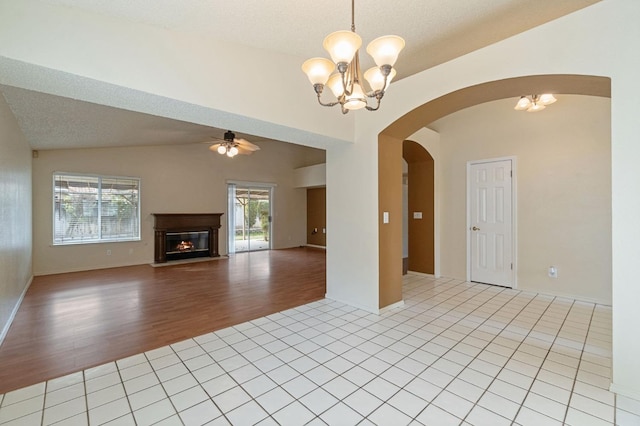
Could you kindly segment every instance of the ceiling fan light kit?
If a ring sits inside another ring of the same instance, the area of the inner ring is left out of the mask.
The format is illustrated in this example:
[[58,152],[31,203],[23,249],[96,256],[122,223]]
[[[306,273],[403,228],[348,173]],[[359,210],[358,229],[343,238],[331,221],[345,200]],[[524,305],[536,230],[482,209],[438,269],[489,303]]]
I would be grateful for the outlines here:
[[209,149],[222,155],[226,155],[231,158],[232,158],[238,154],[243,154],[248,155],[260,149],[257,145],[255,145],[244,139],[237,139],[235,133],[229,131],[225,132],[223,140],[219,143],[210,146]]
[[514,109],[518,111],[537,112],[542,110],[546,108],[546,106],[554,103],[558,100],[551,94],[544,94],[540,95],[521,96],[516,105]]
[[[363,77],[359,60],[359,50],[362,44],[362,38],[355,32],[354,9],[354,0],[352,0],[352,12],[351,31],[337,31],[324,38],[323,47],[330,54],[331,60],[324,58],[312,58],[304,62],[302,67],[313,87],[320,105],[330,107],[340,105],[343,115],[352,110],[365,108],[370,111],[374,111],[380,108],[380,102],[396,72],[393,67],[400,52],[405,47],[405,42],[401,37],[393,35],[383,36],[376,39],[369,43],[366,50],[373,58],[377,66],[371,68],[364,73],[364,77],[372,90],[366,93],[362,85]],[[323,102],[321,98],[325,86],[329,86],[337,101]],[[368,105],[367,98],[375,98],[375,106]]]

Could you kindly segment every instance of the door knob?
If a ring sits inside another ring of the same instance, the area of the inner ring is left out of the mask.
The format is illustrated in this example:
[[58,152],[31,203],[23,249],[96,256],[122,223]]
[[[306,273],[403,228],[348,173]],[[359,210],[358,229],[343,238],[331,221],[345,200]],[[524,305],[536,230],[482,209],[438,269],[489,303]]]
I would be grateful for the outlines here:
[[475,231],[477,231],[481,229],[475,226],[473,226],[472,230]]

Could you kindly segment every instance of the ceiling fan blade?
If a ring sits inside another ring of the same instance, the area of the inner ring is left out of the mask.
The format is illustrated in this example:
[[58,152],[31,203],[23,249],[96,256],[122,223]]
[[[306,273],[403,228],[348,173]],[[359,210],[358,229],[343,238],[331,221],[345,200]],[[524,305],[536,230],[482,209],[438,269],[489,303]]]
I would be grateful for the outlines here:
[[261,149],[260,148],[260,147],[250,142],[245,139],[241,139],[235,138],[234,141],[238,146],[239,150],[240,148],[253,152]]
[[[223,144],[221,143],[216,143],[214,144],[209,146],[209,150],[216,152],[217,152],[217,149]],[[212,142],[207,142],[210,143]]]
[[249,155],[253,154],[254,150],[248,149],[247,148],[242,146],[243,145],[237,145],[238,153],[244,155]]

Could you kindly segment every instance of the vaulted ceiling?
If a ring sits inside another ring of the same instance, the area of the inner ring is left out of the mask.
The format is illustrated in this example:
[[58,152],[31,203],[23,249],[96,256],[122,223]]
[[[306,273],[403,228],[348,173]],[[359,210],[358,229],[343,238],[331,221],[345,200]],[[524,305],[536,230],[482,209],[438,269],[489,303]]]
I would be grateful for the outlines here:
[[[108,16],[145,25],[157,26],[172,31],[196,34],[299,57],[327,56],[322,47],[322,40],[328,33],[341,29],[349,29],[351,18],[351,3],[347,0],[326,0],[321,2],[309,0],[207,0],[39,0],[42,2]],[[407,41],[397,65],[398,80],[596,3],[600,0],[476,0],[454,1],[430,0],[406,0],[392,4],[387,0],[355,0],[355,23],[364,45],[380,35],[397,34]],[[134,145],[201,142],[212,137],[221,137],[224,130],[144,114],[8,86],[0,86],[2,92],[33,149],[51,149],[95,146]],[[255,142],[263,140],[251,135],[239,135]],[[363,68],[370,66],[363,53]]]

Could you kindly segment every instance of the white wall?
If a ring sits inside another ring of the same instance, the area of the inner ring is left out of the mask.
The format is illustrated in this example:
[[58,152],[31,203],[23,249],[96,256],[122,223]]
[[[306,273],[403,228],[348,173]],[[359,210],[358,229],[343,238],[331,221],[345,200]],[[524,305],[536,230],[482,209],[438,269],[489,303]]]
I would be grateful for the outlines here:
[[[210,151],[207,144],[119,148],[39,151],[39,158],[33,160],[34,238],[34,274],[38,275],[153,262],[153,213],[223,213],[219,247],[221,254],[226,254],[227,180],[274,183],[273,248],[295,247],[306,244],[306,189],[293,187],[293,173],[295,168],[314,162],[324,162],[324,151],[283,143],[261,143],[261,150],[250,156],[238,155],[232,159]],[[141,241],[60,246],[52,246],[52,175],[53,171],[141,177]],[[107,257],[106,250],[111,250],[111,255]]]
[[294,170],[294,186],[302,188],[321,187],[326,186],[326,164],[322,163],[323,164],[318,164],[300,168]]
[[0,343],[2,342],[21,299],[32,278],[32,235],[31,214],[32,210],[31,191],[31,150],[4,98],[0,94]]
[[[466,181],[466,163],[470,161],[510,156],[515,156],[517,164],[517,281],[519,289],[578,298],[607,304],[611,304],[611,154],[610,99],[587,96],[558,95],[559,101],[538,114],[514,111],[516,98],[494,101],[465,109],[434,122],[429,126],[440,133],[440,166],[442,213],[441,271],[444,276],[465,279],[467,274]],[[557,279],[549,278],[547,272],[549,265],[557,266],[559,273]]]
[[[640,321],[637,302],[640,298],[640,287],[634,284],[637,280],[637,243],[640,239],[640,222],[636,219],[640,207],[640,197],[632,182],[640,182],[640,168],[636,165],[640,154],[640,144],[636,143],[640,128],[637,112],[640,108],[640,57],[637,53],[640,28],[636,22],[640,14],[640,2],[633,0],[606,0],[521,34],[394,83],[386,95],[381,108],[376,114],[358,114],[354,147],[327,150],[328,188],[341,187],[327,192],[329,211],[328,224],[334,232],[328,242],[327,286],[329,294],[340,296],[342,300],[377,307],[378,271],[369,265],[377,265],[377,244],[361,244],[355,254],[351,243],[359,238],[371,238],[377,242],[378,209],[377,188],[377,135],[389,125],[413,109],[445,94],[481,83],[522,76],[545,74],[578,74],[610,77],[612,82],[612,138],[611,143],[612,165],[612,272],[613,294],[613,390],[640,399],[640,371],[635,367],[640,354],[640,340],[636,338],[636,326]],[[337,210],[348,200],[358,208],[345,210]],[[357,184],[348,177],[356,176]]]

